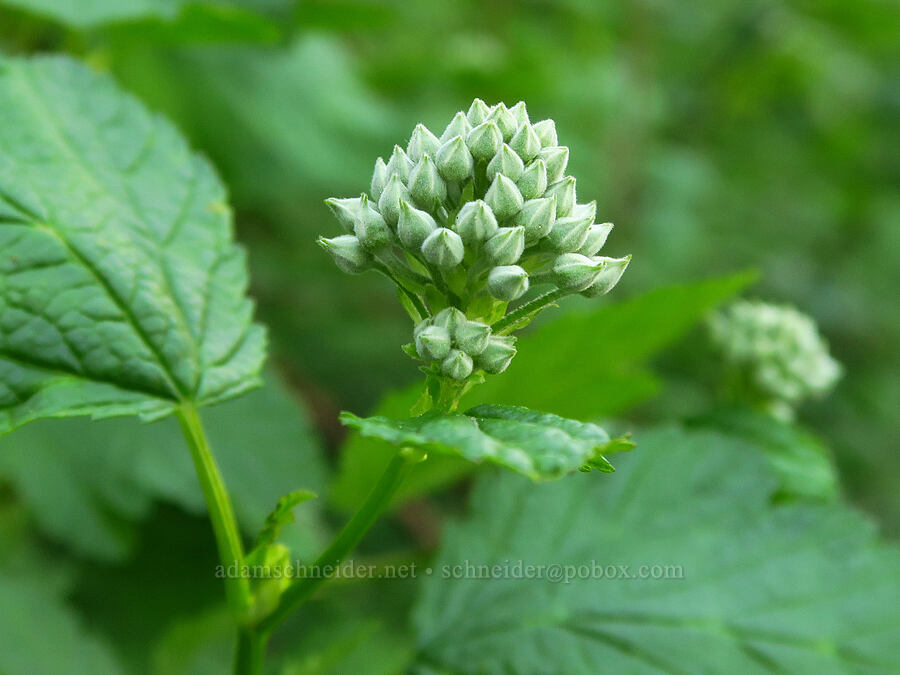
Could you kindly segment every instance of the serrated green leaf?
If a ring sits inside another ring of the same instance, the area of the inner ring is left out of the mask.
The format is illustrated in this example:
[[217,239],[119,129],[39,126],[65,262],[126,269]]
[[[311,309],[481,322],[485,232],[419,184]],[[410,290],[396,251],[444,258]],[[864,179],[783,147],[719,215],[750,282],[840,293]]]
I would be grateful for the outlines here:
[[777,481],[763,454],[742,441],[715,433],[664,430],[641,432],[640,451],[620,459],[616,480],[600,482],[579,474],[561,483],[534,485],[510,475],[482,474],[475,490],[469,519],[449,527],[432,575],[425,581],[415,617],[420,664],[442,672],[559,672],[568,674],[669,672],[798,673],[896,672],[900,667],[900,583],[897,576],[900,550],[877,541],[872,524],[845,507],[810,503],[772,504]]
[[172,126],[117,89],[112,81],[65,57],[26,59],[0,58],[0,434],[39,418],[90,415],[97,417],[136,414],[149,418],[166,415],[183,399],[203,405],[227,399],[256,386],[265,351],[265,330],[252,322],[253,305],[245,296],[247,281],[245,254],[232,242],[232,225],[224,189],[209,164],[191,152]]
[[341,422],[358,430],[364,435],[381,439],[399,447],[414,447],[422,450],[460,456],[476,464],[487,462],[499,465],[535,480],[555,479],[587,465],[610,466],[601,455],[609,448],[621,448],[603,429],[595,425],[567,419],[518,407],[483,405],[462,414],[427,413],[419,417],[399,420],[384,417],[360,418],[346,411],[340,415]]

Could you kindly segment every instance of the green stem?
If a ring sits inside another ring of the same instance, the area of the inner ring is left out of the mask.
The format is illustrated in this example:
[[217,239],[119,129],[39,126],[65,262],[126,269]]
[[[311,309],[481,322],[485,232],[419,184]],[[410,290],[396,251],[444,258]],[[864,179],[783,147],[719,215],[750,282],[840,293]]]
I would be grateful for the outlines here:
[[514,330],[519,323],[539,312],[551,305],[561,298],[571,294],[573,292],[568,289],[556,289],[540,296],[522,305],[491,325],[493,333],[499,335],[504,335]]
[[260,634],[253,629],[247,629],[239,631],[234,663],[234,674],[239,675],[257,675],[261,674],[264,660],[267,636]]
[[365,502],[348,522],[325,552],[322,553],[314,563],[311,574],[296,581],[286,589],[277,608],[258,625],[259,632],[266,636],[300,606],[305,603],[320,586],[335,573],[337,568],[347,555],[355,548],[375,522],[391,499],[414,462],[402,449],[393,458]]

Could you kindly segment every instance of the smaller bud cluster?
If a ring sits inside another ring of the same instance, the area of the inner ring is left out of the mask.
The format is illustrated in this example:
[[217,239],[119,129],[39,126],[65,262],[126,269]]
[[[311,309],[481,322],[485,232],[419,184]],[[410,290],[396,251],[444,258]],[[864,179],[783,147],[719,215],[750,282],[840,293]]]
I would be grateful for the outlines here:
[[829,353],[828,347],[812,319],[791,307],[769,304],[759,301],[738,301],[710,318],[709,327],[712,340],[729,362],[744,370],[755,389],[765,397],[793,406],[808,397],[822,395],[834,386],[842,372],[841,366]]
[[514,336],[494,336],[489,325],[476,321],[468,320],[462,312],[455,308],[447,308],[420,322],[414,329],[415,351],[422,360],[439,366],[441,374],[455,380],[463,380],[469,377],[476,368],[490,374],[499,374],[505,370],[516,353]]

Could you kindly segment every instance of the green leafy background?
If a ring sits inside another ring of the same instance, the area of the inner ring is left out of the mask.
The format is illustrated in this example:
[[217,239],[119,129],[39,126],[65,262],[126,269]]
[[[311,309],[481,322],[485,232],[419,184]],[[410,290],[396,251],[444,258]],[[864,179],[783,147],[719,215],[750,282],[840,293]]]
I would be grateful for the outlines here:
[[[527,3],[246,0],[0,0],[0,53],[13,57],[49,52],[70,53],[170,120],[193,148],[209,158],[228,193],[239,240],[246,245],[258,319],[269,327],[271,369],[261,390],[202,411],[249,542],[281,494],[303,487],[320,496],[299,506],[285,536],[297,557],[307,560],[363,496],[391,452],[387,445],[344,432],[338,411],[406,417],[422,390],[416,366],[400,352],[411,329],[387,281],[342,275],[313,244],[316,234],[337,232],[322,198],[356,194],[367,185],[374,158],[405,140],[416,121],[438,126],[473,98],[527,102],[535,117],[555,117],[583,198],[597,198],[599,215],[617,224],[606,248],[635,257],[626,277],[609,299],[567,302],[528,329],[510,371],[471,393],[464,407],[487,403],[522,405],[601,424],[614,435],[632,431],[639,448],[612,458],[617,474],[590,473],[540,487],[447,457],[433,457],[418,467],[356,557],[379,564],[508,558],[682,564],[687,580],[548,584],[439,579],[344,581],[324,591],[272,644],[272,670],[285,673],[402,672],[407,666],[453,672],[584,672],[615,662],[617,672],[755,671],[779,667],[789,672],[896,672],[898,557],[890,542],[900,531],[898,428],[900,314],[893,299],[900,280],[897,70],[900,20],[891,3],[711,0],[705,3],[544,1]],[[38,421],[0,440],[0,672],[219,673],[228,664],[232,637],[216,578],[214,547],[190,460],[173,420]],[[698,327],[705,313],[739,293],[795,303],[816,318],[847,373],[832,396],[804,406],[795,425],[716,405],[719,364]],[[0,127],[0,188],[11,185],[2,160],[21,150],[21,128]],[[49,97],[79,143],[85,114]],[[6,88],[0,119],[13,120],[21,101]],[[162,188],[161,204],[177,203],[182,184]],[[138,140],[122,136],[123,154]]]

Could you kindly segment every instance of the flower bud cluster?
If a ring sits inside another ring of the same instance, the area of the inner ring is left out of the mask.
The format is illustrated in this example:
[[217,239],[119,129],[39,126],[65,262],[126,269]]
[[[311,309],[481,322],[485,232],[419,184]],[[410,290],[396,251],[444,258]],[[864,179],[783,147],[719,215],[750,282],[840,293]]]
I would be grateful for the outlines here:
[[[613,225],[596,222],[596,202],[578,203],[575,178],[566,173],[570,149],[559,144],[555,123],[549,119],[531,123],[525,104],[489,106],[477,98],[466,112],[458,112],[439,135],[419,123],[405,148],[396,145],[389,157],[376,160],[369,192],[357,198],[326,200],[346,234],[319,241],[343,271],[356,274],[373,268],[390,276],[408,297],[418,297],[425,312],[417,329],[416,353],[429,363],[438,363],[444,376],[464,379],[475,369],[499,373],[510,360],[482,358],[482,352],[458,348],[455,334],[428,317],[444,308],[454,308],[466,318],[486,327],[501,318],[533,287],[542,286],[559,296],[575,292],[593,298],[614,288],[631,259],[599,256]],[[494,351],[515,354],[513,346],[500,340]],[[448,355],[438,345],[449,339]]]
[[745,370],[753,385],[764,396],[792,405],[808,397],[823,394],[832,388],[842,373],[841,365],[829,354],[828,347],[812,319],[791,307],[768,304],[760,301],[738,301],[711,317],[709,327],[712,340],[729,362]]
[[453,307],[439,311],[435,316],[422,321],[414,328],[415,351],[423,361],[438,365],[441,375],[457,380],[463,380],[469,377],[476,368],[490,374],[499,374],[505,370],[516,353],[514,336],[493,336],[490,325],[467,319],[463,312]]

